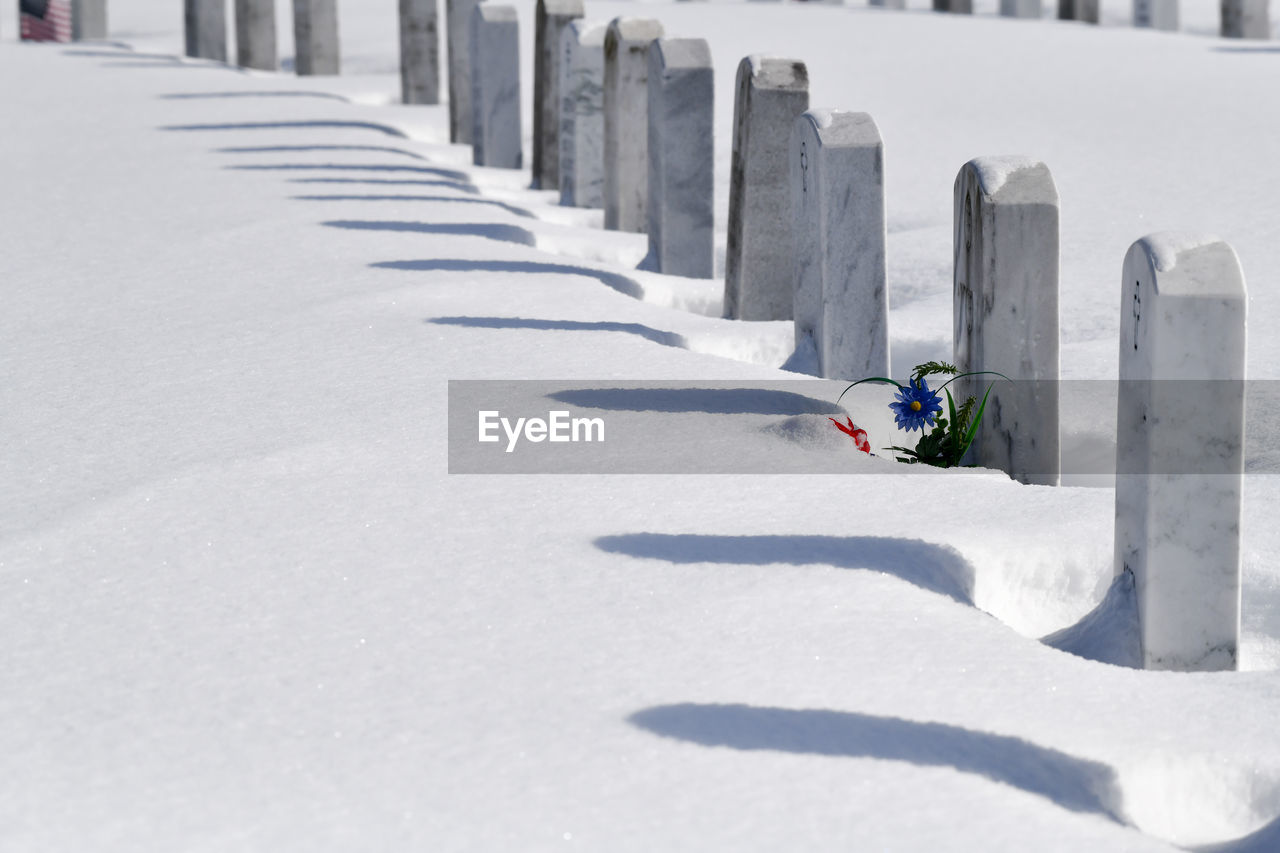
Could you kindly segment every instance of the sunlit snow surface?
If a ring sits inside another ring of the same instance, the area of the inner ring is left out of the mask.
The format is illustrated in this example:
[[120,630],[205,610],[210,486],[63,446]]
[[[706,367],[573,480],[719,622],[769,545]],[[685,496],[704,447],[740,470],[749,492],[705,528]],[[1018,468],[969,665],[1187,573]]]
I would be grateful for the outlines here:
[[[1280,841],[1280,591],[1277,453],[1255,439],[1245,496],[1243,673],[1188,675],[1133,671],[1058,652],[1035,639],[1078,623],[1112,584],[1112,492],[1105,488],[1029,488],[994,474],[899,476],[878,459],[845,476],[450,476],[446,472],[447,379],[778,381],[792,345],[789,324],[720,321],[719,286],[635,271],[645,238],[599,231],[600,213],[560,208],[522,174],[471,168],[469,149],[447,145],[447,108],[397,106],[395,4],[341,3],[347,77],[301,79],[181,60],[181,6],[168,0],[120,0],[111,6],[112,44],[16,45],[11,16],[0,22],[0,294],[0,673],[0,849],[21,851],[226,850],[1157,850],[1249,839],[1226,850],[1273,850]],[[978,155],[1030,155],[1050,165],[1062,200],[1062,367],[1066,379],[1113,379],[1116,373],[1120,262],[1132,241],[1154,231],[1215,232],[1237,249],[1250,290],[1249,374],[1280,379],[1280,240],[1278,48],[1213,38],[1216,3],[1183,2],[1184,35],[1129,30],[1129,2],[1104,1],[1104,26],[1000,20],[987,0],[973,19],[848,5],[587,2],[589,18],[649,14],[673,35],[707,37],[716,66],[717,228],[723,245],[735,65],[749,52],[807,61],[815,106],[870,111],[885,136],[893,370],[951,353],[951,187],[960,165]],[[756,419],[709,413],[686,438],[712,456],[765,440],[842,460],[851,452],[817,414],[795,413],[763,433]],[[1105,457],[1108,425],[1066,411],[1063,445]],[[877,448],[892,441],[885,412],[851,407]],[[519,0],[524,69],[531,55],[533,3]],[[291,55],[289,4],[280,3],[281,56]]]

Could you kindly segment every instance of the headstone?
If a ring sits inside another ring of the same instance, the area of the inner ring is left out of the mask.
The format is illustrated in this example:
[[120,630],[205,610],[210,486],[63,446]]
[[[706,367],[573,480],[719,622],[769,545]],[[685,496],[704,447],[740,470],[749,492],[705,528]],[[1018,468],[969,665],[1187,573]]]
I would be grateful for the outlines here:
[[1271,39],[1271,30],[1268,0],[1221,0],[1221,33],[1222,37],[1257,39]]
[[1122,284],[1118,407],[1115,548],[1115,573],[1133,573],[1145,668],[1184,671],[1229,670],[1237,668],[1241,586],[1240,541],[1244,445],[1244,395],[1247,297],[1242,273],[1233,248],[1215,238],[1156,233],[1133,244],[1125,259]]
[[604,40],[606,25],[599,23],[588,23],[579,19],[571,21],[561,34],[561,50],[559,91],[561,96],[559,183],[562,205],[589,208],[603,208],[604,106],[603,108]]
[[905,9],[905,0],[870,0],[870,5],[874,7],[880,7],[890,9]]
[[886,272],[883,145],[876,123],[867,113],[810,109],[795,120],[790,143],[789,169],[796,248],[794,311],[797,352],[814,355],[819,376],[852,380],[890,374]]
[[559,69],[561,56],[560,43],[561,34],[572,20],[583,18],[583,0],[537,0],[535,28],[532,164],[532,187],[536,189],[559,189],[560,78]]
[[1059,0],[1058,9],[1058,19],[1063,20],[1076,20],[1095,24],[1099,23],[1099,0]]
[[697,278],[711,278],[714,274],[714,77],[709,46],[704,39],[661,39],[656,40],[648,53],[648,176],[647,231],[649,239],[648,267],[662,273]]
[[803,61],[754,55],[742,59],[737,70],[725,278],[724,310],[728,318],[746,320],[785,320],[793,318],[795,254],[789,180],[790,138],[796,119],[809,108],[808,73]]
[[954,203],[954,362],[961,371],[996,371],[1014,382],[992,381],[995,377],[985,376],[957,382],[957,400],[971,394],[980,398],[990,384],[990,397],[972,449],[972,460],[980,466],[1002,470],[1023,483],[1057,485],[1060,471],[1059,430],[1059,195],[1046,165],[1024,157],[985,157],[968,162],[956,177]]
[[1143,27],[1167,31],[1177,31],[1179,27],[1179,0],[1134,0],[1133,15],[1133,22],[1135,27]]
[[72,7],[72,37],[74,41],[106,39],[108,34],[107,15],[107,0],[73,0]]
[[337,9],[336,0],[293,0],[295,45],[295,70],[298,75],[337,75],[340,69]]
[[957,13],[972,14],[973,11],[972,0],[933,0],[933,11]]
[[522,165],[518,15],[514,7],[481,2],[473,10],[470,51],[471,67],[473,128],[472,133],[473,161],[475,165],[519,169]]
[[439,104],[439,45],[437,0],[399,0],[400,71],[401,81],[401,101],[405,104]]
[[481,0],[445,0],[446,8],[448,84],[449,95],[450,141],[455,143],[470,144],[473,122],[471,103],[470,29],[472,13]]
[[189,57],[210,59],[225,62],[228,56],[227,51],[225,10],[226,0],[184,0],[184,13],[185,55]]
[[605,144],[603,166],[604,223],[606,229],[642,233],[646,226],[646,201],[648,185],[648,51],[653,41],[663,35],[662,25],[656,20],[621,17],[611,21],[606,32],[604,44],[604,114]]
[[237,64],[242,67],[272,71],[278,68],[275,0],[236,0],[234,5],[237,54]]
[[1007,17],[1040,19],[1043,15],[1043,0],[1001,0],[1000,7],[1000,14]]

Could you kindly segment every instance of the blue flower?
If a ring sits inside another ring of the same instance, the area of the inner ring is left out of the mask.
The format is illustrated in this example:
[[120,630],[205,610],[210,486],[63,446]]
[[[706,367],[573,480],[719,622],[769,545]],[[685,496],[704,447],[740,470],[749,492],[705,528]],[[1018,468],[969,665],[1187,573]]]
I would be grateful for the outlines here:
[[896,413],[895,422],[899,428],[908,431],[934,426],[934,415],[943,412],[939,395],[930,390],[925,379],[921,378],[910,381],[908,386],[900,387],[897,393],[897,400],[888,406]]

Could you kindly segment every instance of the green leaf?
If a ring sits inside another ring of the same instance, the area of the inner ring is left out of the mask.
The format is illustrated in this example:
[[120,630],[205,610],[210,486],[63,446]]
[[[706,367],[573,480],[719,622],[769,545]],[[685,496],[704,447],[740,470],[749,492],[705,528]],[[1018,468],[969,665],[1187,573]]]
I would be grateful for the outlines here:
[[962,458],[972,444],[984,413],[989,396],[994,384],[993,382],[984,394],[981,404],[978,408],[968,429],[964,434],[960,451],[959,458]]
[[836,403],[838,405],[840,401],[847,392],[858,385],[869,382],[876,382],[884,384],[891,384],[900,389],[906,387],[891,379],[882,377],[869,377],[854,382],[845,388],[838,397]]
[[912,375],[913,382],[918,382],[926,376],[942,374],[951,375],[958,373],[958,369],[955,366],[945,362],[931,361],[918,365],[914,369]]

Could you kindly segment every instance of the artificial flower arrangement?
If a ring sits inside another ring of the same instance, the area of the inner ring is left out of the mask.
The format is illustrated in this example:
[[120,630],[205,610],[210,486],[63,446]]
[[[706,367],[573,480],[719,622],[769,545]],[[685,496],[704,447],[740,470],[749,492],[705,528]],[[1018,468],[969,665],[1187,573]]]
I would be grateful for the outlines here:
[[[972,444],[978,430],[992,386],[988,386],[980,402],[973,396],[968,396],[958,408],[947,386],[962,378],[980,375],[992,375],[1006,379],[1004,375],[993,371],[961,372],[955,366],[944,362],[930,361],[915,367],[906,386],[883,376],[867,378],[850,384],[841,394],[836,403],[853,387],[868,382],[891,384],[897,387],[895,399],[889,406],[894,411],[897,428],[910,432],[920,429],[921,437],[914,448],[892,446],[886,449],[896,452],[896,461],[911,464],[925,464],[937,467],[957,467]],[[849,417],[846,425],[830,418],[840,431],[851,436],[859,450],[871,454],[870,445],[865,431],[855,426]],[[951,377],[935,390],[929,387],[926,376],[946,375]],[[945,393],[948,417],[942,417],[942,398],[938,392]],[[925,426],[933,428],[925,433]]]

